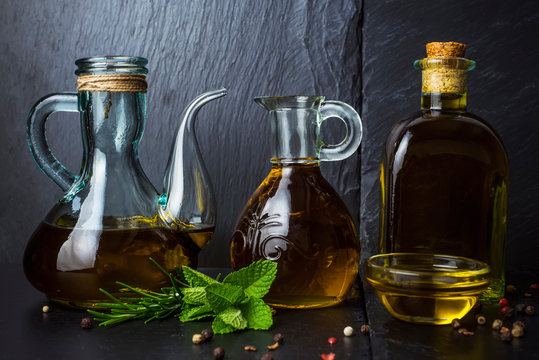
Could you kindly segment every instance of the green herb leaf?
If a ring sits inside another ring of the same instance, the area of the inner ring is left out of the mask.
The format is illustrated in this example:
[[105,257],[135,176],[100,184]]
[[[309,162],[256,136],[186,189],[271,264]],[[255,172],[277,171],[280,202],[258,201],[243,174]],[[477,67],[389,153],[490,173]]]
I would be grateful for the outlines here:
[[191,287],[197,287],[201,286],[203,287],[212,284],[219,284],[219,282],[206,275],[194,270],[188,266],[184,265],[182,269],[185,279]]
[[229,284],[221,284],[217,283],[206,286],[206,297],[212,309],[215,313],[219,313],[233,305],[239,302],[243,297],[243,291],[241,287]]
[[269,290],[275,278],[277,271],[277,263],[269,260],[259,260],[246,267],[231,273],[225,277],[222,284],[230,284],[240,286],[248,297],[262,298]]
[[213,321],[212,324],[212,329],[214,333],[219,334],[224,334],[233,332],[237,330],[237,329],[225,323],[221,318],[217,316]]
[[237,329],[246,329],[248,322],[242,314],[241,310],[233,306],[232,306],[222,311],[222,312],[217,315],[223,322]]
[[183,295],[183,299],[185,303],[195,305],[199,305],[207,303],[205,287],[199,286],[197,287],[185,288],[181,288],[180,290]]
[[263,300],[251,297],[246,301],[239,304],[242,314],[246,319],[248,323],[248,327],[252,329],[259,330],[266,330],[270,328],[273,323],[273,319],[270,307],[265,304]]
[[205,305],[198,306],[186,305],[179,316],[180,321],[186,322],[203,319],[204,318],[215,316],[209,304],[203,304]]
[[113,301],[97,304],[105,308],[110,312],[88,311],[100,325],[111,325],[121,323],[133,319],[145,319],[144,323],[159,319],[167,318],[173,315],[185,322],[213,317],[212,327],[215,333],[223,334],[247,328],[260,329],[267,329],[271,326],[273,321],[270,308],[259,298],[265,295],[274,279],[277,269],[277,265],[269,260],[259,261],[226,277],[222,284],[208,276],[198,272],[184,265],[182,270],[175,268],[176,275],[169,273],[154,260],[150,259],[163,273],[167,274],[171,282],[171,286],[161,288],[161,292],[149,291],[119,282],[116,283],[139,297],[127,297],[117,298],[105,290],[99,289]]

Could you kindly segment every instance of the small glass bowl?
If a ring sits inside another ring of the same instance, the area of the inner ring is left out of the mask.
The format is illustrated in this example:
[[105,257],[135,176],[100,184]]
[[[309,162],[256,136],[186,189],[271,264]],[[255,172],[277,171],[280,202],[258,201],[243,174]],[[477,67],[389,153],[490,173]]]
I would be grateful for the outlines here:
[[461,318],[475,305],[482,291],[486,289],[489,283],[490,267],[483,262],[462,257],[443,255],[412,253],[388,253],[370,257],[366,263],[366,279],[373,287],[378,297],[386,309],[395,317],[404,321],[423,324],[448,324],[455,318]]

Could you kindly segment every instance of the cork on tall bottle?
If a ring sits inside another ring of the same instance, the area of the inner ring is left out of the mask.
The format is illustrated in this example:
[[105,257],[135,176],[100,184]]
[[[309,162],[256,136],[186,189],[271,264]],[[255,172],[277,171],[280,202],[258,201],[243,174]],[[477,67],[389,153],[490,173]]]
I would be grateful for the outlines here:
[[454,42],[431,42],[426,45],[427,56],[426,65],[422,72],[423,79],[422,84],[422,93],[449,93],[464,94],[466,91],[467,76],[466,78],[467,69],[461,69],[455,64],[455,60],[464,57],[466,48],[465,44]]
[[432,42],[426,44],[427,57],[431,58],[436,57],[456,58],[460,57],[464,57],[466,49],[466,45],[461,43],[453,42]]

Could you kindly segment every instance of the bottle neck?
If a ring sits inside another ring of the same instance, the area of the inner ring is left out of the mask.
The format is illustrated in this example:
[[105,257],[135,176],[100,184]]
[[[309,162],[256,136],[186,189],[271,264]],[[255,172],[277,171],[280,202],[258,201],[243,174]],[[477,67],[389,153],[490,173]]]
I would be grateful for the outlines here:
[[82,119],[84,158],[83,164],[90,166],[97,153],[102,158],[106,158],[107,167],[116,167],[120,169],[139,167],[137,148],[144,129],[146,106],[146,94],[138,92],[81,91],[79,94]]
[[461,94],[455,93],[422,93],[421,98],[421,108],[423,111],[427,111],[431,110],[438,111],[463,112],[466,112],[467,99],[466,98],[466,93]]
[[272,136],[272,147],[271,162],[282,164],[296,164],[319,163],[319,158],[318,153],[320,145],[317,142],[319,129],[318,122],[320,115],[317,109],[282,108],[270,111],[270,116]]
[[475,61],[462,58],[443,58],[426,58],[421,60],[417,60],[414,64],[416,68],[421,70],[422,76],[422,87],[421,106],[423,111],[436,111],[465,112],[467,104],[467,72],[475,67]]

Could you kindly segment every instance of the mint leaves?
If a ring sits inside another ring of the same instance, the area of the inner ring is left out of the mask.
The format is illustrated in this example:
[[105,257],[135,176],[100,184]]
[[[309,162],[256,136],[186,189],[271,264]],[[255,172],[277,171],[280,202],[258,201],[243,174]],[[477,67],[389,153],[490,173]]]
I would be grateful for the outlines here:
[[220,282],[187,266],[183,266],[181,270],[176,267],[176,274],[170,274],[151,258],[150,260],[171,279],[171,287],[163,288],[161,293],[143,290],[118,282],[118,284],[140,295],[140,298],[117,298],[101,288],[100,290],[114,302],[95,304],[111,311],[108,313],[88,310],[101,325],[110,325],[120,323],[132,319],[146,319],[145,323],[153,320],[166,318],[173,315],[183,322],[195,321],[202,319],[213,318],[212,327],[214,333],[223,334],[245,329],[265,330],[272,326],[273,321],[271,310],[261,298],[268,293],[277,273],[277,264],[269,260],[259,260],[246,267],[228,275]]
[[180,321],[189,321],[196,320],[203,316],[207,317],[214,316],[215,318],[212,324],[212,328],[215,333],[227,333],[248,328],[260,330],[266,330],[272,325],[273,321],[270,309],[261,299],[269,290],[275,278],[277,270],[277,264],[268,260],[260,260],[225,277],[222,283],[216,281],[195,271],[188,267],[183,266],[183,274],[190,287],[182,289],[183,300],[188,305],[184,307],[179,315]]
[[276,275],[277,269],[276,263],[269,261],[258,261],[250,266],[230,274],[223,280],[223,284],[233,284],[241,287],[244,292],[247,297],[261,298],[267,294]]

